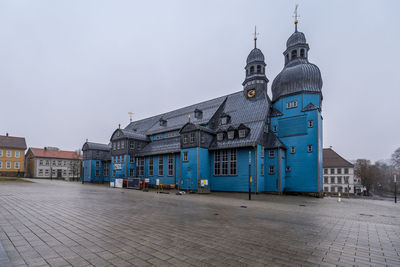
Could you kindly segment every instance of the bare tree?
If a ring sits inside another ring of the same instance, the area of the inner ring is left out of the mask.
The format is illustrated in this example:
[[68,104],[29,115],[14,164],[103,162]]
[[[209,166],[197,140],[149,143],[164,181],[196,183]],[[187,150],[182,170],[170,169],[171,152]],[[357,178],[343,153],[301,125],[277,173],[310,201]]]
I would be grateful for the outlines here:
[[392,155],[392,159],[391,157],[392,163],[395,169],[400,170],[400,147],[397,149],[396,149]]
[[354,172],[356,176],[361,178],[361,180],[362,184],[366,187],[367,193],[367,195],[374,185],[376,185],[378,174],[378,168],[374,165],[371,164],[370,160],[364,159],[357,159],[356,164],[355,162]]

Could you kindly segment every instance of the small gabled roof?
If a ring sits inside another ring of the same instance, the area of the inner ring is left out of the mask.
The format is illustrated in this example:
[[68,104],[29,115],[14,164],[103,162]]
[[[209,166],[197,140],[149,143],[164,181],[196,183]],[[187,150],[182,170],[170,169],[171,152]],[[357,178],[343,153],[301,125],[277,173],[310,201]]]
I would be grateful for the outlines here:
[[27,148],[25,140],[25,138],[21,137],[17,137],[11,136],[5,135],[7,136],[0,135],[0,148],[7,148],[20,149],[24,150]]
[[266,141],[265,148],[268,149],[282,148],[286,149],[286,147],[285,146],[275,134],[271,132],[268,132],[266,135]]
[[46,158],[65,159],[73,159],[80,160],[81,158],[75,153],[77,152],[71,151],[53,150],[37,148],[31,148],[33,147],[29,148],[29,149],[35,157]]
[[280,111],[273,107],[271,107],[271,109],[270,116],[273,117],[281,116],[283,115]]
[[301,110],[302,112],[314,110],[318,110],[319,108],[312,103],[311,102]]
[[199,130],[213,134],[215,134],[215,130],[214,132],[213,130],[200,125],[189,122],[182,126],[182,127],[179,131],[179,133],[190,132],[190,131]]
[[324,148],[323,151],[323,166],[324,168],[337,167],[348,167],[352,168],[355,166],[354,165],[342,157],[332,149],[330,148]]
[[115,130],[111,137],[112,140],[114,136],[117,132],[121,132],[123,134],[119,136],[115,139],[128,138],[135,139],[137,140],[148,141],[148,137],[144,134],[139,133],[132,130],[122,129],[119,128]]

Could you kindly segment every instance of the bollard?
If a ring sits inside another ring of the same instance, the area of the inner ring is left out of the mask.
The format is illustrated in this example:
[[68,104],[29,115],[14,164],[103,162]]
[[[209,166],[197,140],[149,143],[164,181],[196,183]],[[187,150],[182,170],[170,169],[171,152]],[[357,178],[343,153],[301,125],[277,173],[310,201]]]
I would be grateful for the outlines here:
[[338,196],[338,200],[336,201],[341,202],[341,193],[339,191]]

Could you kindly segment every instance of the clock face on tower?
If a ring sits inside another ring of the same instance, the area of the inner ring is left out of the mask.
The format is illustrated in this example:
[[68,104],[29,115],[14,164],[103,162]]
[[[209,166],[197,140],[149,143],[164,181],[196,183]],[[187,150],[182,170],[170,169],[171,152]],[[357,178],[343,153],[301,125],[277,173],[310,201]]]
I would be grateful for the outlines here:
[[248,98],[251,98],[255,96],[255,91],[253,88],[252,90],[248,90],[247,94]]

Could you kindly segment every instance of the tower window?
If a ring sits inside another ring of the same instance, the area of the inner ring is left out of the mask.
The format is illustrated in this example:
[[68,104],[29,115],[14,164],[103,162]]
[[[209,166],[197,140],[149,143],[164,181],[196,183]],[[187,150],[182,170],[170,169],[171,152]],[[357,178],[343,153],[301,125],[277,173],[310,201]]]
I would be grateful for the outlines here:
[[250,74],[253,74],[254,72],[254,66],[251,66],[250,69]]
[[273,127],[273,132],[277,132],[277,126],[275,124]]
[[302,49],[300,51],[300,57],[305,57],[305,51],[306,50]]
[[294,59],[297,57],[297,50],[292,50],[291,54],[291,58]]
[[257,65],[257,73],[261,73],[261,66],[259,65]]
[[269,174],[274,174],[274,166],[269,166]]
[[309,120],[308,123],[308,128],[313,128],[313,120]]
[[312,145],[308,145],[307,148],[307,152],[310,153],[312,152]]

